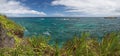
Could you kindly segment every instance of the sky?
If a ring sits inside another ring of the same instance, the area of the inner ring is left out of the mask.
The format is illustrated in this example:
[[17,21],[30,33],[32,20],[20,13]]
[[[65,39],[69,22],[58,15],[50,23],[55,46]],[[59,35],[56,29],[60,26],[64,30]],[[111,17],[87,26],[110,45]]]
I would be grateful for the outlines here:
[[120,6],[119,4],[120,0],[0,0],[0,13],[3,14],[4,14],[11,17],[97,17],[112,16],[120,16]]

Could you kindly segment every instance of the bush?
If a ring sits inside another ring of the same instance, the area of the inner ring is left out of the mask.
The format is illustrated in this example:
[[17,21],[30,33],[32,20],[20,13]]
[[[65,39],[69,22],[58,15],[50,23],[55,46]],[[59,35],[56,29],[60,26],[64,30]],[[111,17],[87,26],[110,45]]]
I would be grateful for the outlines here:
[[13,48],[1,48],[0,51],[0,56],[7,56],[5,55],[10,56],[120,56],[120,34],[118,33],[112,33],[105,35],[101,41],[98,41],[97,37],[95,40],[95,38],[91,38],[89,33],[82,33],[80,37],[75,36],[74,38],[73,36],[73,39],[68,41],[64,44],[62,48],[59,48],[59,46],[56,42],[55,46],[53,46],[53,47],[48,44],[48,43],[50,39],[51,38],[43,36],[37,37],[35,36],[27,38],[23,38],[22,43],[17,46],[16,46]]

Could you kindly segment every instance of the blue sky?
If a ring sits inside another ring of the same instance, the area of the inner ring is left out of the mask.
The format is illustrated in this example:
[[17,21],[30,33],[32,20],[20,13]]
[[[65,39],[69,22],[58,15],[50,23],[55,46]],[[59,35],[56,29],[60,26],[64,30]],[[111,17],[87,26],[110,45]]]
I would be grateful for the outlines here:
[[54,6],[51,4],[53,0],[28,0],[30,1],[26,0],[18,0],[26,6],[34,10],[38,11],[42,11],[48,15],[46,16],[64,16],[61,14],[65,14],[64,9],[64,7],[62,6]]
[[102,16],[100,17],[105,16],[119,16],[120,14],[120,8],[119,4],[120,0],[0,0],[0,13],[4,14],[11,17],[67,17],[71,16],[72,17],[91,17]]

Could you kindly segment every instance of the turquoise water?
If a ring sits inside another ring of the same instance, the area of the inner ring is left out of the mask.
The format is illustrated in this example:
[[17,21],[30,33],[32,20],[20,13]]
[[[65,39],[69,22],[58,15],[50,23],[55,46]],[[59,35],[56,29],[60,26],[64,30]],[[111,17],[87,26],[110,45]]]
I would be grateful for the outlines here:
[[71,39],[75,34],[78,35],[80,35],[81,32],[90,32],[93,36],[97,36],[101,37],[102,36],[106,33],[116,31],[120,31],[120,18],[114,19],[105,19],[101,17],[85,17],[81,18],[71,17],[11,17],[10,19],[23,26],[26,30],[25,29],[25,34],[24,34],[25,36],[38,35],[40,34],[41,35],[51,36],[52,40],[51,39],[51,43],[54,43],[52,42],[56,40],[61,43],[62,43],[67,40]]

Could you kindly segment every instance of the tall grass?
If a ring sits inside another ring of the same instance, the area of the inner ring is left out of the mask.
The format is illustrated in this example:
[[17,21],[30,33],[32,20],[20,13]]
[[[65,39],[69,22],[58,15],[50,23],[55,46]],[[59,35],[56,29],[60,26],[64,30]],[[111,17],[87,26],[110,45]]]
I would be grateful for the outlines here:
[[120,56],[120,34],[116,33],[112,33],[105,35],[101,41],[102,42],[98,42],[97,39],[92,38],[88,37],[91,36],[87,33],[83,33],[80,38],[76,37],[73,38],[73,40],[69,41],[65,44],[63,48],[66,53],[66,55],[70,56],[68,55],[77,56]]
[[93,38],[89,36],[91,35],[88,33],[82,33],[80,37],[74,36],[73,39],[70,40],[65,43],[62,48],[59,48],[59,46],[57,42],[56,42],[55,46],[51,46],[48,44],[50,39],[49,37],[41,36],[38,37],[34,36],[30,38],[24,38],[22,42],[22,43],[17,46],[16,46],[13,48],[1,48],[0,51],[0,56],[120,56],[120,33],[115,33],[111,32],[113,33],[106,34],[101,41],[100,40],[99,42],[97,38]]

